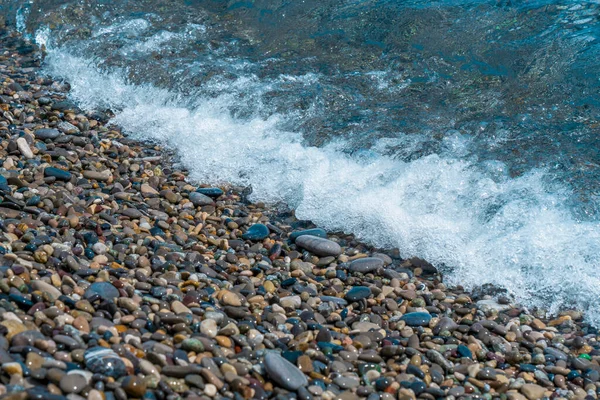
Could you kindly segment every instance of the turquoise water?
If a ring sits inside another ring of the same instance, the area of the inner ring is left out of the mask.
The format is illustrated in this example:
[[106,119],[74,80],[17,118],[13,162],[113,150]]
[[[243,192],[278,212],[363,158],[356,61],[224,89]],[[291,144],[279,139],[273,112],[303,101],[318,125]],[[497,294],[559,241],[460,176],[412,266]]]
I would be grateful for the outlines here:
[[473,287],[487,282],[503,286],[527,304],[554,310],[573,306],[587,310],[590,322],[600,322],[596,299],[600,296],[599,151],[599,3],[588,1],[279,1],[222,2],[218,1],[83,1],[4,1],[1,8],[20,31],[47,47],[44,72],[71,82],[73,99],[84,109],[113,110],[114,121],[135,137],[162,141],[176,149],[197,180],[252,186],[254,199],[289,204],[298,214],[327,228],[349,231],[378,246],[398,247],[403,256],[422,256],[445,270],[450,281]]

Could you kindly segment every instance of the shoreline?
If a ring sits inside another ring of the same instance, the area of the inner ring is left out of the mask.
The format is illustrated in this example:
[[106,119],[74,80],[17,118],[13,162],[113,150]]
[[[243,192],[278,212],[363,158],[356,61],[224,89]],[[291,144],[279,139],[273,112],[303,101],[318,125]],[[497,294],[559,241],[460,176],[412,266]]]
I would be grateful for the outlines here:
[[436,268],[421,260],[402,260],[398,254],[380,252],[348,235],[311,231],[324,238],[296,237],[299,231],[315,227],[261,204],[247,203],[239,191],[200,187],[186,181],[186,172],[172,168],[169,153],[158,147],[126,138],[99,113],[80,113],[67,99],[67,87],[37,76],[36,49],[18,37],[0,32],[0,73],[2,77],[0,133],[3,137],[1,195],[3,266],[0,270],[0,360],[2,364],[0,394],[9,399],[81,397],[91,400],[133,398],[267,398],[292,394],[303,399],[483,398],[536,399],[542,396],[596,398],[600,387],[600,354],[595,335],[586,335],[579,312],[566,312],[555,319],[536,318],[517,305],[445,286]]

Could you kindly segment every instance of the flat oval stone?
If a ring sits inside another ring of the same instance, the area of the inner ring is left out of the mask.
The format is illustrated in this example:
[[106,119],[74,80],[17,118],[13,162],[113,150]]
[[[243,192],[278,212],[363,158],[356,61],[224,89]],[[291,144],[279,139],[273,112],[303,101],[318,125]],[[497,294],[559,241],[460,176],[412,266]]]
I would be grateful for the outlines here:
[[347,301],[341,298],[333,296],[320,296],[321,301],[324,302],[333,302],[333,303],[342,307],[346,306],[348,304]]
[[432,318],[430,314],[423,312],[415,312],[411,313],[404,314],[401,318],[401,320],[405,321],[407,325],[412,326],[427,326]]
[[33,346],[36,340],[45,340],[46,338],[41,332],[32,330],[27,330],[19,333],[13,336],[11,342],[12,346]]
[[270,232],[267,226],[262,224],[254,224],[242,235],[242,239],[255,241],[262,240],[268,237]]
[[189,199],[193,204],[193,205],[197,207],[200,206],[212,205],[214,204],[213,199],[212,199],[206,195],[199,192],[193,192],[189,194]]
[[345,298],[346,300],[351,301],[358,301],[366,298],[370,296],[371,294],[371,289],[365,286],[355,286],[346,293]]
[[37,139],[45,140],[46,139],[54,139],[61,135],[61,132],[56,129],[47,128],[43,128],[35,131],[34,134]]
[[103,299],[108,300],[112,300],[116,298],[120,297],[118,289],[111,284],[107,282],[95,282],[88,287],[84,294],[84,298],[87,299],[97,294]]
[[304,235],[296,238],[296,244],[301,247],[313,253],[318,256],[337,256],[341,254],[342,250],[339,244],[330,240],[315,236],[311,235]]
[[31,285],[34,290],[38,290],[42,292],[48,293],[56,299],[62,294],[60,290],[50,284],[45,282],[41,280],[34,280],[31,284]]
[[308,381],[305,375],[294,365],[276,353],[268,353],[264,358],[265,369],[271,379],[280,386],[288,390],[292,390],[294,391],[303,386],[307,386]]
[[433,330],[434,335],[439,335],[440,332],[445,331],[453,331],[457,329],[458,328],[458,324],[454,322],[451,318],[447,317],[442,317],[436,325]]
[[298,237],[306,235],[317,236],[315,237],[327,238],[327,234],[325,230],[320,228],[316,228],[312,229],[309,229],[301,231],[297,231],[290,234],[288,238],[292,241],[295,241]]
[[62,377],[60,381],[60,387],[63,392],[68,393],[77,393],[81,392],[84,387],[85,387],[87,383],[85,378],[79,372],[74,374],[67,374]]
[[562,351],[558,349],[550,347],[546,347],[548,348],[544,349],[544,354],[553,356],[554,357],[558,360],[568,360],[568,356]]
[[48,167],[44,169],[44,176],[49,177],[54,177],[58,180],[63,181],[69,181],[71,178],[71,173],[58,168],[52,167]]
[[214,187],[212,188],[200,188],[196,189],[196,192],[200,193],[206,196],[214,198],[217,198],[224,194],[223,190],[219,188]]
[[366,257],[368,258],[363,258],[352,261],[349,266],[350,271],[355,272],[365,273],[373,271],[381,267],[383,267],[384,263],[383,259],[371,257]]
[[84,356],[85,366],[94,373],[110,376],[114,378],[118,378],[127,374],[126,368],[125,364],[113,350],[101,347],[93,347],[85,351]]

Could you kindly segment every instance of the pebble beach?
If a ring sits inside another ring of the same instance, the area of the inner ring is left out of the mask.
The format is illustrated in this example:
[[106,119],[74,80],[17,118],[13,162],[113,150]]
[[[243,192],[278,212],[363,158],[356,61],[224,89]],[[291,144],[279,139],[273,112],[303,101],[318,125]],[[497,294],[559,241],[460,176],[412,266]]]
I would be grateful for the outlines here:
[[210,186],[188,180],[186,171],[177,167],[175,155],[155,144],[132,141],[109,123],[109,111],[82,112],[68,99],[69,83],[54,81],[38,73],[43,52],[19,36],[0,27],[0,251],[0,399],[54,399],[122,400],[130,398],[157,399],[366,399],[370,400],[443,399],[597,399],[600,392],[600,352],[595,329],[585,325],[580,311],[565,311],[549,318],[512,302],[501,290],[486,288],[472,292],[445,285],[441,271],[423,259],[407,258],[394,249],[375,249],[348,233],[328,232],[274,206],[249,202],[243,188]]

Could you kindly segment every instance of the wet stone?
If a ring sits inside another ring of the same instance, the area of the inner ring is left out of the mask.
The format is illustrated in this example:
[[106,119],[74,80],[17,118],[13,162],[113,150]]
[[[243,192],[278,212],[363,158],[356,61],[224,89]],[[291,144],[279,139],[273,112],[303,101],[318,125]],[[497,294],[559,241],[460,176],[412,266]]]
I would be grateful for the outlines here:
[[124,378],[121,384],[122,387],[128,395],[137,398],[141,398],[145,394],[147,385],[143,380],[136,376],[128,376]]
[[377,270],[378,268],[383,267],[384,263],[382,259],[371,257],[366,257],[368,258],[363,258],[352,261],[349,266],[349,270],[353,272],[366,273]]
[[63,392],[68,393],[77,393],[81,392],[83,388],[87,385],[86,379],[82,375],[77,373],[69,374],[63,376],[60,381],[60,387]]
[[355,286],[346,293],[345,298],[347,300],[352,302],[354,301],[358,301],[367,298],[371,295],[371,289],[367,287],[363,286]]
[[225,193],[220,188],[212,187],[210,188],[200,188],[196,189],[196,192],[200,193],[206,196],[214,198],[217,198],[223,195]]
[[253,224],[241,237],[245,240],[257,241],[262,240],[268,237],[269,233],[268,227],[262,224]]
[[472,359],[473,357],[471,350],[466,346],[462,344],[459,344],[457,348],[457,352],[460,357],[468,358]]
[[412,326],[427,326],[433,317],[429,314],[424,312],[414,312],[412,313],[404,314],[401,318],[401,320],[405,321],[407,325]]
[[214,203],[213,199],[212,199],[208,196],[199,192],[193,192],[189,194],[189,199],[192,203],[194,206],[199,207],[210,205]]
[[114,351],[100,347],[94,347],[85,351],[84,356],[85,364],[88,369],[94,373],[96,373],[117,378],[126,375],[126,367],[124,363]]
[[53,177],[60,181],[69,181],[71,178],[71,173],[58,168],[52,167],[48,167],[44,169],[44,176],[49,177]]
[[297,390],[299,387],[308,385],[308,381],[305,375],[294,365],[277,354],[273,353],[268,353],[265,357],[264,361],[265,369],[271,379],[280,386],[289,390]]
[[297,231],[290,234],[289,239],[294,242],[298,237],[306,235],[309,235],[322,238],[327,238],[327,234],[326,231],[320,228],[315,228],[313,229],[309,229],[301,231]]
[[566,361],[568,360],[568,356],[562,351],[552,347],[548,347],[544,349],[544,354],[549,355],[553,357],[557,360],[562,360]]
[[87,290],[85,291],[84,296],[87,299],[89,299],[96,295],[103,299],[108,300],[112,300],[116,298],[120,297],[119,292],[117,288],[111,284],[107,282],[95,282],[89,286]]
[[42,140],[50,139],[54,139],[61,135],[61,132],[56,129],[46,128],[41,128],[43,129],[39,129],[34,132],[35,137]]
[[295,242],[298,246],[303,248],[319,256],[337,256],[341,254],[342,250],[339,244],[330,240],[310,235],[304,235],[297,238]]

